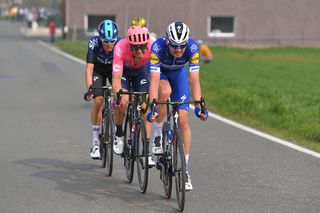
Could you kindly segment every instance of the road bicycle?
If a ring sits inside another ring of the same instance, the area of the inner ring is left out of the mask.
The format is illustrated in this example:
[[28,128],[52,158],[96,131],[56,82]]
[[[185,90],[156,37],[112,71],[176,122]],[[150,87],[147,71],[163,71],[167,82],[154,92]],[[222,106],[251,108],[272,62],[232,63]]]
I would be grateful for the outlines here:
[[142,106],[143,100],[145,100],[148,93],[146,92],[127,92],[121,91],[117,93],[117,102],[120,98],[120,95],[129,95],[129,102],[127,106],[127,114],[125,119],[124,136],[124,148],[122,156],[124,159],[124,164],[127,181],[131,183],[133,179],[134,169],[134,162],[136,162],[137,173],[140,191],[145,194],[148,182],[148,170],[149,168],[148,163],[149,145],[147,140],[146,129],[145,124],[142,118]]
[[98,88],[92,88],[95,89],[103,89],[104,91],[104,108],[102,114],[102,125],[101,132],[99,136],[100,140],[100,158],[102,161],[102,167],[106,169],[106,173],[107,177],[112,175],[113,167],[113,144],[114,140],[115,124],[114,120],[112,104],[113,98],[112,88],[111,85],[107,85],[109,86],[105,86]]
[[[162,136],[162,142],[163,154],[157,157],[156,167],[160,172],[160,178],[163,183],[164,190],[166,199],[171,199],[172,187],[172,178],[175,177],[175,182],[176,196],[179,210],[182,211],[184,210],[185,200],[185,184],[187,176],[186,173],[186,166],[184,150],[184,143],[182,134],[181,129],[179,123],[179,111],[178,106],[185,104],[200,104],[201,108],[201,113],[205,113],[205,103],[203,97],[199,101],[183,102],[170,102],[172,101],[159,102],[154,99],[150,107],[152,115],[154,115],[154,109],[156,105],[162,104],[166,105],[167,111],[166,121],[163,123]],[[169,110],[171,106],[172,110]]]

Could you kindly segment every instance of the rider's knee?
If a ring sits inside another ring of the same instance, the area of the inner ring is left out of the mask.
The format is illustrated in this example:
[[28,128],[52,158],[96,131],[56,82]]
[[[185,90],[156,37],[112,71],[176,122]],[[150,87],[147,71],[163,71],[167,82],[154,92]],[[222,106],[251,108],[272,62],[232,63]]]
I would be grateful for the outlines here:
[[94,104],[98,107],[102,107],[104,103],[104,98],[101,96],[97,96],[99,97],[95,97],[94,102]]
[[183,129],[187,129],[191,128],[189,126],[188,118],[188,114],[187,112],[185,113],[184,114],[182,110],[182,114],[180,111],[180,128]]
[[160,100],[164,100],[168,99],[171,93],[171,88],[167,87],[161,87],[163,88],[159,89],[159,98]]

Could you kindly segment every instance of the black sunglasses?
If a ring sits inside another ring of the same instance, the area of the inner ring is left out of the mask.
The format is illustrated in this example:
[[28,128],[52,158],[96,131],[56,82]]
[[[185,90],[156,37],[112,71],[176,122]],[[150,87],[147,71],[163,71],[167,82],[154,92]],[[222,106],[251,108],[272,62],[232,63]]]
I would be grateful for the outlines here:
[[131,50],[133,50],[138,51],[139,49],[143,51],[147,49],[147,45],[132,45],[130,46]]

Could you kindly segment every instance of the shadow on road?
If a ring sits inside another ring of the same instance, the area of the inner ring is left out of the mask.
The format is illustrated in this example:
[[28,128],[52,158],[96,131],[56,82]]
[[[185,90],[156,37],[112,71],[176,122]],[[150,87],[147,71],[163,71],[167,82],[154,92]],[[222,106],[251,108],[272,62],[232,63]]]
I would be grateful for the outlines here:
[[136,183],[128,184],[124,179],[120,179],[116,177],[108,177],[104,174],[104,170],[102,168],[98,168],[92,164],[84,164],[60,160],[41,158],[34,159],[25,159],[14,162],[29,167],[31,167],[36,170],[31,176],[55,182],[57,185],[55,189],[65,192],[71,193],[77,196],[81,196],[87,200],[98,200],[106,198],[109,199],[117,199],[129,204],[130,207],[145,210],[147,209],[156,212],[176,212],[175,201],[173,198],[168,204],[168,200],[164,198],[162,194],[156,194],[148,191],[144,194],[140,193]]

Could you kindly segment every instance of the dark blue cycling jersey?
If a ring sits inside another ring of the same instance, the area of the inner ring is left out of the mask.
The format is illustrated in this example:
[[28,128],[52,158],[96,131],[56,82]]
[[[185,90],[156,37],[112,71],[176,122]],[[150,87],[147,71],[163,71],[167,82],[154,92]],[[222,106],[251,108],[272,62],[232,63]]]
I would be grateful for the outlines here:
[[[102,42],[99,37],[100,36],[95,36],[91,38],[88,43],[88,48],[86,60],[87,63],[91,63],[95,65],[101,66],[106,65],[111,65],[113,60],[113,50],[109,53],[108,54],[104,51]],[[116,43],[122,38],[118,37]]]
[[[104,51],[102,42],[99,36],[94,36],[89,40],[87,53],[86,62],[94,64],[93,70],[92,83],[92,87],[97,88],[99,88],[106,85],[106,79],[108,79],[109,83],[112,84],[112,73],[113,53],[113,49],[111,52],[107,53]],[[94,97],[101,96],[105,95],[102,89],[94,89],[93,91]],[[116,42],[115,44],[122,38],[118,37]]]

